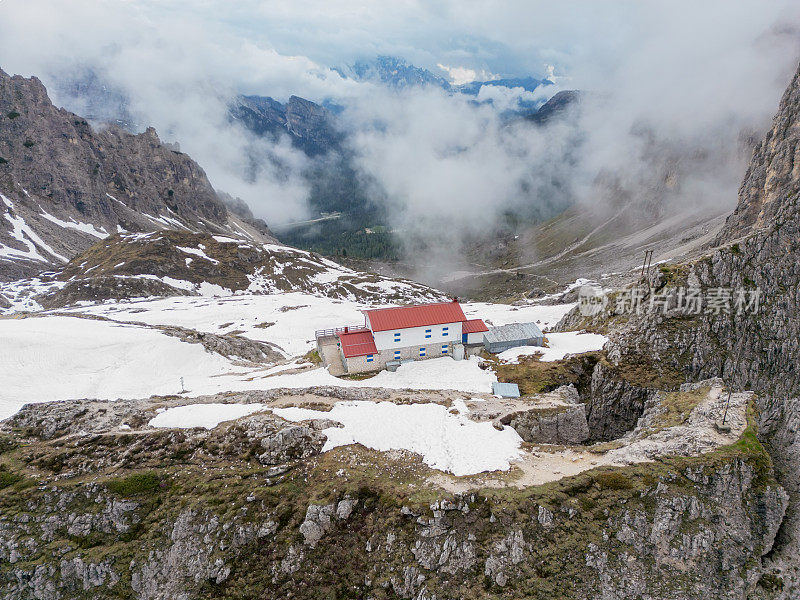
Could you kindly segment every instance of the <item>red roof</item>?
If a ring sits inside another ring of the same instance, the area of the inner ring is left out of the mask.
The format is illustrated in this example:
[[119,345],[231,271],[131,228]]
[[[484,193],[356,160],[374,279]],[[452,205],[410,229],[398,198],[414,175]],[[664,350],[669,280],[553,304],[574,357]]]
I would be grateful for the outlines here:
[[341,348],[344,355],[347,358],[372,354],[377,354],[377,350],[372,333],[371,331],[360,331],[337,334],[341,343]]
[[464,334],[484,332],[488,331],[488,328],[485,324],[481,319],[474,319],[470,320],[467,320],[462,323],[462,333]]
[[416,305],[392,308],[368,310],[363,312],[368,316],[372,331],[383,331],[416,327],[462,322],[466,320],[465,315],[457,301]]

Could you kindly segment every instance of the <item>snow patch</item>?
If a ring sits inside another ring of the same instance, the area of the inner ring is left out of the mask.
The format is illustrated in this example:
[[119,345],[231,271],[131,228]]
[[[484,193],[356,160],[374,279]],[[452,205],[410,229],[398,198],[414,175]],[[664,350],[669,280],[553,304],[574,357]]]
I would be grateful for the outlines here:
[[10,211],[4,215],[11,225],[12,229],[9,234],[27,247],[27,250],[23,251],[0,244],[0,257],[4,257],[13,259],[22,258],[44,262],[50,262],[50,260],[41,255],[38,250],[37,246],[43,249],[51,255],[64,262],[68,262],[67,258],[57,253],[37,235],[35,231],[18,215],[12,216],[11,212],[14,206],[11,200],[0,193],[0,198]]
[[389,402],[352,401],[336,403],[329,412],[294,407],[273,409],[273,413],[288,420],[329,419],[344,424],[343,428],[334,427],[323,430],[327,438],[323,451],[350,444],[360,444],[379,451],[404,450],[420,454],[426,464],[433,468],[461,476],[488,471],[509,470],[511,461],[520,455],[521,438],[510,426],[499,431],[489,422],[474,422],[466,416],[466,406],[457,407],[457,414],[452,414],[447,407],[434,403],[399,405]]
[[568,354],[577,354],[601,350],[609,338],[599,334],[575,332],[564,332],[562,333],[549,333],[546,337],[549,347],[527,346],[512,348],[496,355],[502,360],[517,364],[520,357],[541,354],[540,361],[547,362],[561,360]]
[[165,410],[149,421],[150,427],[163,428],[198,428],[213,429],[221,423],[247,416],[256,412],[263,410],[264,406],[260,404],[231,404],[210,403],[206,404],[193,404],[176,407]]
[[215,264],[219,264],[219,261],[206,255],[203,249],[197,248],[190,248],[186,247],[176,246],[176,248],[182,252],[194,255],[211,262]]
[[533,304],[517,305],[494,304],[474,302],[475,303],[462,303],[462,307],[468,319],[481,318],[489,326],[499,326],[514,323],[521,323],[532,322],[537,324],[543,332],[553,327],[573,308],[577,305],[576,303],[549,305],[537,305]]
[[92,224],[75,221],[76,220],[65,221],[54,216],[42,210],[41,216],[63,228],[71,229],[82,232],[101,239],[107,238],[110,234],[102,228],[98,229]]

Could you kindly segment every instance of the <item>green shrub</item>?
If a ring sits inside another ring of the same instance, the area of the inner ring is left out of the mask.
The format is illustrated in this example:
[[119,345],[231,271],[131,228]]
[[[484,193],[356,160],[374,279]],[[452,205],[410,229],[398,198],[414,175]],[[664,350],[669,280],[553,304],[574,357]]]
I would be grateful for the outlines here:
[[0,156],[0,165],[5,164],[8,162],[7,160]]
[[18,443],[16,439],[10,435],[0,435],[0,454],[1,454],[15,450],[18,446]]
[[629,489],[633,487],[633,484],[626,475],[618,471],[612,471],[610,472],[602,472],[594,475],[595,482],[603,489],[620,490]]
[[3,470],[0,473],[0,489],[3,489],[12,485],[22,480],[23,478],[22,476],[16,473],[11,472]]
[[321,364],[322,360],[317,350],[315,349],[310,351],[303,356],[304,359],[316,365]]
[[26,148],[30,148],[34,146],[35,144],[36,143],[31,140],[26,140],[23,144]]
[[20,116],[20,113],[17,112],[13,110],[8,113],[7,112],[7,117],[12,120]]
[[758,580],[758,586],[770,592],[775,592],[783,590],[784,586],[783,580],[780,576],[770,573],[766,573]]
[[133,474],[125,477],[111,479],[106,482],[106,487],[111,491],[123,497],[128,497],[158,491],[161,485],[161,479],[157,473],[153,472],[146,472]]

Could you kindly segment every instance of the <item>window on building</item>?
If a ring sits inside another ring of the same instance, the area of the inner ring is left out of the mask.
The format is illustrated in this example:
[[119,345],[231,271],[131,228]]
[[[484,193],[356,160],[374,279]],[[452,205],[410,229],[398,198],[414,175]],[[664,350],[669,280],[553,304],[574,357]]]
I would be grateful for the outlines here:
[[395,334],[394,332],[394,340],[395,342],[399,342],[401,338],[401,334],[400,332],[396,332]]
[[447,354],[448,352],[448,345],[446,344],[442,344],[441,348],[442,354]]
[[401,352],[400,350],[396,350],[394,353],[394,357],[395,359],[399,359],[401,356]]
[[422,346],[419,350],[419,356],[422,357],[426,356],[426,349],[423,347]]
[[444,337],[448,336],[449,332],[449,328],[447,327],[443,327],[442,330],[442,334]]
[[426,329],[425,332],[425,338],[431,338],[432,332],[432,330],[430,329]]
[[370,355],[372,354],[368,355],[367,354],[366,362],[373,362],[374,360],[374,355]]

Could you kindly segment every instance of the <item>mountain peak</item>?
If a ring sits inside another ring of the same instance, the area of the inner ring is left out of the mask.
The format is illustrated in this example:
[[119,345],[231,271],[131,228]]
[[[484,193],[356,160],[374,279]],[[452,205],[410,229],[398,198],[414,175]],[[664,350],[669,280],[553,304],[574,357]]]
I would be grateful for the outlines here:
[[739,192],[739,202],[734,212],[728,219],[717,239],[719,245],[774,224],[775,218],[789,200],[796,201],[800,188],[800,66],[782,98],[770,129],[763,140],[757,145]]
[[96,131],[84,118],[53,105],[42,82],[36,77],[7,76],[4,72],[0,77],[0,189],[7,218],[0,221],[0,277],[15,277],[35,273],[63,262],[102,238],[118,232],[143,232],[170,229],[241,235],[228,228],[231,216],[200,167],[186,155],[176,151],[173,145],[162,144],[154,127],[136,136],[112,125]]

